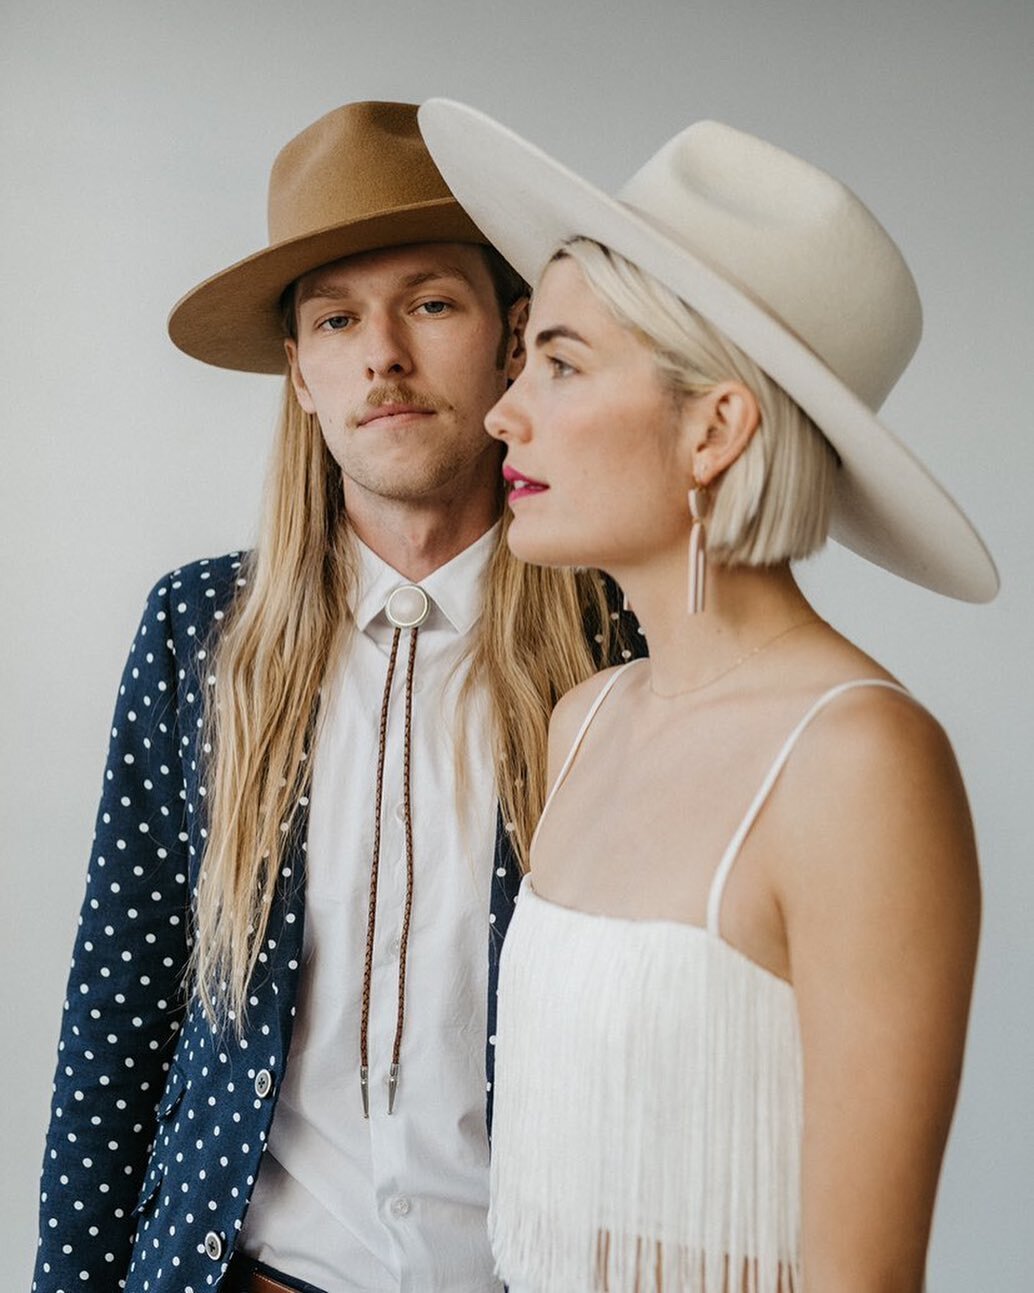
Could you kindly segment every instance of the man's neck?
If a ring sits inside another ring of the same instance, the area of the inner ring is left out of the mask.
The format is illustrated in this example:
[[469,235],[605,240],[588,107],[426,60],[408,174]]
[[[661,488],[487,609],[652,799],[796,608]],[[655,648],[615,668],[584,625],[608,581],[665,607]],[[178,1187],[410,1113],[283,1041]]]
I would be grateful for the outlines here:
[[354,533],[378,556],[407,579],[418,582],[457,556],[484,535],[499,520],[497,507],[467,507],[455,505],[447,510],[435,508],[378,510],[376,515],[356,515],[350,509],[349,517]]

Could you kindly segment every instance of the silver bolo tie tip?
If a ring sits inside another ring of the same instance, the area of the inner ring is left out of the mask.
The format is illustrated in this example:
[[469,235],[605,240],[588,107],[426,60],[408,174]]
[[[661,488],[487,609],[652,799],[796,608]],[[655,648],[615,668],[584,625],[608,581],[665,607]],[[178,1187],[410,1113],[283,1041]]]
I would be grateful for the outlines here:
[[416,585],[406,584],[395,589],[388,598],[385,609],[388,620],[396,628],[418,628],[425,622],[430,610],[430,601],[423,589]]
[[369,1119],[369,1073],[368,1066],[360,1066],[360,1079],[363,1110],[363,1115],[365,1119]]
[[400,1066],[396,1063],[392,1063],[389,1070],[388,1087],[388,1114],[393,1114],[395,1100],[398,1084]]

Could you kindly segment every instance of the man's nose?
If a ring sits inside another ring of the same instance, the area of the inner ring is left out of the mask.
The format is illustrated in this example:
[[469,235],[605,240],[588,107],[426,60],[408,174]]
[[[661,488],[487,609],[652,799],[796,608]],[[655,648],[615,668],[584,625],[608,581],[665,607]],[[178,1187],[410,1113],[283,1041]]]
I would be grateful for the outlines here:
[[414,366],[403,326],[395,319],[386,316],[381,318],[373,317],[367,320],[366,333],[366,363],[368,375],[371,379],[397,378],[409,374]]

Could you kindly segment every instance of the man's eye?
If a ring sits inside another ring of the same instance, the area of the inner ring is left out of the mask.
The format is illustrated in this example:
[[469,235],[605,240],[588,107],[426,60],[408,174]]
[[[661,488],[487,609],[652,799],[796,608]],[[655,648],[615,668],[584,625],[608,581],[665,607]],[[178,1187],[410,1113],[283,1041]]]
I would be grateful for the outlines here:
[[418,309],[423,311],[427,314],[433,316],[438,316],[445,313],[450,307],[450,303],[438,300],[434,300],[421,303]]
[[330,316],[322,321],[319,325],[320,330],[333,331],[342,330],[349,326],[351,320],[349,316],[341,314]]

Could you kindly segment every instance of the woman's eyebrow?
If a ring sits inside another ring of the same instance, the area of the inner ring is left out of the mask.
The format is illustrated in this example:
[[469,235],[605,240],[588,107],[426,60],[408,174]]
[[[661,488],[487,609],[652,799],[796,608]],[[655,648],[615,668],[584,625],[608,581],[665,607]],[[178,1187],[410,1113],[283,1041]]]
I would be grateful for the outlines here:
[[558,325],[553,327],[544,329],[537,333],[534,342],[535,348],[540,348],[548,344],[557,337],[572,340],[584,346],[589,347],[590,343],[572,329],[562,325]]

